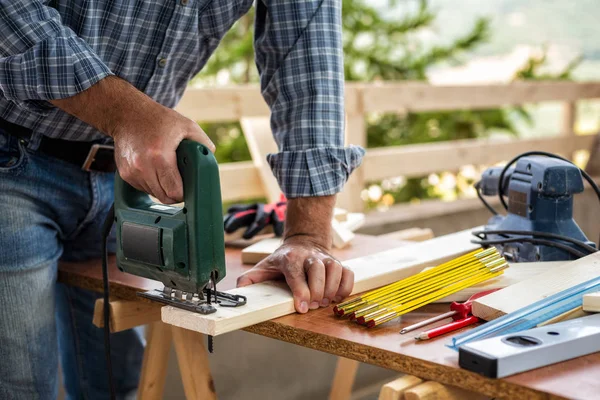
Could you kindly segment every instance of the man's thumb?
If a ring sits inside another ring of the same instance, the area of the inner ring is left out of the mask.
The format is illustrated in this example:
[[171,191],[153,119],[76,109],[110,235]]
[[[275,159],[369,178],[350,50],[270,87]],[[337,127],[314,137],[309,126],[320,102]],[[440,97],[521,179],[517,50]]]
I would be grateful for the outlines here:
[[198,126],[197,129],[192,130],[188,135],[187,138],[193,141],[195,141],[202,144],[208,148],[213,154],[217,148],[205,132]]
[[261,282],[278,279],[282,275],[280,271],[273,269],[266,269],[256,266],[248,271],[242,275],[237,279],[237,287],[242,287]]

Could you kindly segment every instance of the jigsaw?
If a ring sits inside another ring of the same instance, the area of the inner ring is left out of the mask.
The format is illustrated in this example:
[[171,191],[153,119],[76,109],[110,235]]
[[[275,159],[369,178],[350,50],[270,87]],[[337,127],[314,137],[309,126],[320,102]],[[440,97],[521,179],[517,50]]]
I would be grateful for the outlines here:
[[[589,175],[568,160],[550,153],[540,152],[529,152],[516,157],[504,167],[492,167],[484,172],[480,181],[475,185],[479,197],[494,215],[488,222],[484,230],[475,232],[480,244],[496,246],[509,261],[518,262],[573,260],[597,251],[596,245],[586,237],[573,218],[573,208],[574,196],[584,191],[584,179],[588,181],[600,199],[600,192],[597,185]],[[482,196],[498,196],[507,213],[501,216]],[[508,205],[504,199],[508,197]]]
[[226,276],[222,205],[221,201],[219,171],[216,160],[207,147],[193,141],[183,140],[177,150],[177,164],[183,181],[184,197],[183,207],[170,206],[153,202],[148,194],[138,191],[116,175],[114,211],[117,241],[117,267],[122,271],[162,282],[165,287],[161,290],[153,290],[138,294],[145,298],[203,314],[209,314],[217,311],[217,307],[236,307],[246,304],[246,298],[216,291],[217,283]]

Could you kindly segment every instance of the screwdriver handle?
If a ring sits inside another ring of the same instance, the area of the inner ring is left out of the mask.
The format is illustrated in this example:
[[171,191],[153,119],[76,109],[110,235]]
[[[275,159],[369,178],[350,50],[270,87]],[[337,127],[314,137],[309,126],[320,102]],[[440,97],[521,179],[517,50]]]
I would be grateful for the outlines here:
[[472,302],[477,299],[499,290],[500,289],[493,289],[484,291],[477,293],[473,295],[466,301],[462,303],[454,302],[451,303],[450,308],[451,310],[456,312],[452,317],[455,321],[462,320],[471,316],[472,314]]

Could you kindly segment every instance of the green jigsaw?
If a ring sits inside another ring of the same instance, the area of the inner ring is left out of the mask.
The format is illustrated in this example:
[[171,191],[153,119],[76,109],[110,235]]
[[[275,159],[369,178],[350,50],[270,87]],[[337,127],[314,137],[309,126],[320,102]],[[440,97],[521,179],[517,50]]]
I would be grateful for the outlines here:
[[204,145],[188,140],[183,140],[177,150],[177,165],[183,181],[184,197],[183,208],[153,202],[148,194],[138,191],[116,175],[114,208],[117,240],[117,265],[119,270],[135,275],[159,281],[164,284],[164,289],[138,293],[145,298],[203,314],[209,314],[218,311],[215,306],[234,307],[246,304],[246,298],[216,291],[216,284],[226,276],[223,218],[218,165],[213,154]]

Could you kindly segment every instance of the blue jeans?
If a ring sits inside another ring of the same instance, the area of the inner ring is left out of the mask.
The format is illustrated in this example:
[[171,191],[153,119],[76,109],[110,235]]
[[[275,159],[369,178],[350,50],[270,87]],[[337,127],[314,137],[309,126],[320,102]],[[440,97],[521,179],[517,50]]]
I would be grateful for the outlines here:
[[[52,399],[57,398],[59,352],[67,399],[105,399],[109,397],[103,345],[103,330],[92,325],[93,304],[100,294],[56,283],[58,260],[78,261],[101,257],[101,226],[113,199],[113,174],[82,171],[78,166],[28,150],[16,139],[0,131],[0,399]],[[112,335],[112,355],[115,383],[119,398],[125,398],[137,389],[144,345],[144,341],[139,331],[130,330]]]

